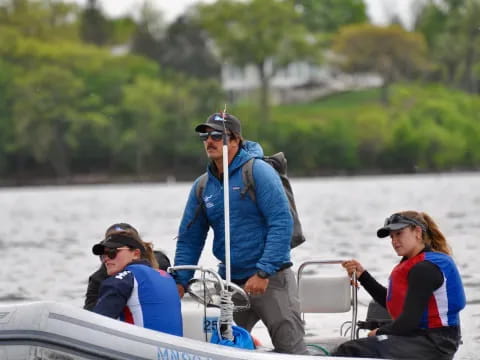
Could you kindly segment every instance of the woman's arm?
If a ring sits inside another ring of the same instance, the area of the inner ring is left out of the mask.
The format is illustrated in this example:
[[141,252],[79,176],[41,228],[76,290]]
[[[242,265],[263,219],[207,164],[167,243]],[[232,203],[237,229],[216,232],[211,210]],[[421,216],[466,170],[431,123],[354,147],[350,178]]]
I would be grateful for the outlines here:
[[98,300],[93,310],[93,312],[113,318],[118,318],[125,307],[133,289],[134,281],[133,273],[129,271],[123,271],[104,280],[101,286]]
[[382,285],[378,282],[376,280],[373,276],[371,276],[369,272],[365,270],[358,279],[361,284],[375,301],[383,307],[386,308],[386,302],[387,288]]
[[351,277],[355,271],[358,280],[372,297],[375,301],[384,307],[386,306],[386,297],[387,291],[385,287],[379,283],[366,271],[361,263],[354,259],[343,261],[342,265],[346,270],[349,276]]

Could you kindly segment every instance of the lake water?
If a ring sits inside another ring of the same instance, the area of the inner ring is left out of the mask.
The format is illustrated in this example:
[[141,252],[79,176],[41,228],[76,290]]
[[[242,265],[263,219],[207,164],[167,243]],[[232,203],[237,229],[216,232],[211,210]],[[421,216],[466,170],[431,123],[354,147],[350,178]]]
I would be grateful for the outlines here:
[[[54,300],[82,306],[88,276],[100,263],[91,253],[91,246],[102,239],[103,232],[112,223],[122,221],[129,222],[139,229],[144,239],[155,243],[155,248],[164,250],[173,259],[176,233],[190,187],[188,183],[168,184],[106,185],[65,187],[0,188],[0,247],[2,254],[0,285],[0,301],[33,300]],[[385,283],[391,269],[399,260],[392,249],[389,240],[375,238],[376,229],[383,224],[384,218],[394,212],[409,209],[422,210],[433,216],[451,244],[465,285],[468,304],[461,316],[464,342],[455,359],[477,359],[480,352],[480,272],[476,272],[475,265],[480,255],[480,173],[460,174],[317,178],[292,180],[298,208],[308,241],[291,253],[296,265],[305,260],[319,259],[357,258],[380,282]],[[338,332],[338,324],[346,318],[336,314],[332,320],[322,315],[307,321],[307,332]],[[364,289],[359,290],[359,319],[363,319],[370,299]],[[208,243],[201,263],[214,266],[216,262],[210,253],[211,247]],[[258,331],[262,340],[268,341],[260,325]]]

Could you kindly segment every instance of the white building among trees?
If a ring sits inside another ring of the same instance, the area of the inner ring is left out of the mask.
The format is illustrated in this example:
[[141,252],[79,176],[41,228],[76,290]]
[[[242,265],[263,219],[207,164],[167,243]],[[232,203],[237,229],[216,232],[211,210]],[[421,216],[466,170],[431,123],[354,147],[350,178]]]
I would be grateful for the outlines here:
[[[270,95],[272,103],[277,104],[291,103],[308,101],[338,92],[367,88],[378,87],[382,85],[382,78],[375,74],[347,74],[329,65],[314,65],[307,62],[294,62],[279,70],[270,79]],[[229,95],[230,101],[235,102],[245,98],[254,97],[261,84],[257,68],[252,65],[244,67],[240,67],[229,64],[223,64],[221,72],[222,87]],[[271,72],[272,66],[267,66]]]

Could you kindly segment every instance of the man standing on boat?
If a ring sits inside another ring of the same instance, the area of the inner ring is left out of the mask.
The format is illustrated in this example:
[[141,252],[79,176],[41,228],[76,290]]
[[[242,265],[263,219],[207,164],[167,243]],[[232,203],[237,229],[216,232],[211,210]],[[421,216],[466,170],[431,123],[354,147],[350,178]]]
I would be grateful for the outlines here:
[[[219,273],[224,279],[226,274],[225,263],[225,230],[224,217],[222,136],[226,130],[228,138],[228,148],[231,245],[231,277],[233,282],[243,287],[250,297],[251,309],[233,314],[235,322],[250,331],[259,320],[263,321],[269,332],[275,351],[283,353],[307,354],[306,346],[303,339],[304,330],[300,315],[299,302],[296,292],[296,282],[290,259],[290,244],[293,228],[293,223],[288,201],[279,176],[271,166],[262,160],[263,150],[258,143],[242,140],[240,121],[233,115],[226,113],[216,113],[207,118],[206,122],[196,126],[195,130],[203,142],[206,153],[210,161],[207,168],[207,176],[199,202],[197,186],[202,182],[199,176],[192,186],[180,226],[175,258],[175,265],[196,265],[203,249],[209,228],[214,231],[213,253],[220,262]],[[253,171],[256,199],[252,200],[248,195],[242,178],[242,166],[254,157]],[[180,294],[183,297],[186,285],[193,275],[193,271],[180,271],[175,275]]]

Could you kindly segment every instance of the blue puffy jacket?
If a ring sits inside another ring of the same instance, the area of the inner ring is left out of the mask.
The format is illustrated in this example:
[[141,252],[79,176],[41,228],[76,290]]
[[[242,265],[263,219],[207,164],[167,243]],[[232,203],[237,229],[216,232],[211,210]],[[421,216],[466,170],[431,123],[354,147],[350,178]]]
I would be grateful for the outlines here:
[[[236,155],[229,166],[230,204],[231,274],[232,280],[242,280],[251,276],[258,270],[262,270],[269,274],[273,274],[283,267],[290,265],[290,244],[293,228],[293,223],[287,198],[278,173],[268,164],[262,160],[263,150],[258,143],[246,141]],[[201,211],[192,224],[199,203],[196,196],[197,179],[192,186],[180,226],[175,258],[175,265],[197,264],[205,243],[210,225],[214,231],[213,252],[216,258],[221,261],[219,268],[220,275],[225,277],[224,214],[223,182],[214,175],[208,166],[208,179],[203,194],[206,211]],[[253,175],[255,182],[256,202],[247,195],[241,196],[240,192],[244,187],[241,168],[250,158],[254,158]],[[190,271],[181,271],[176,274],[176,282],[185,286],[194,274]]]

